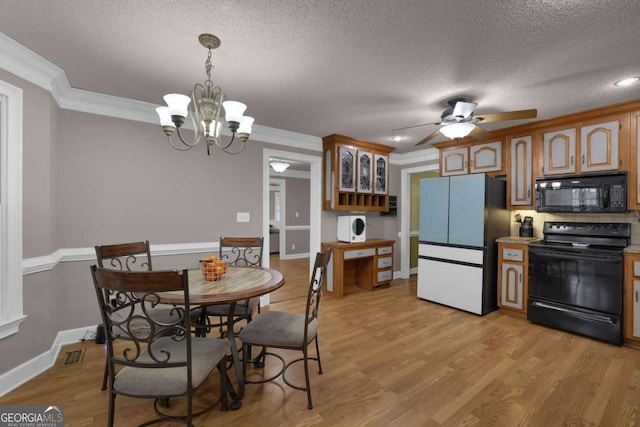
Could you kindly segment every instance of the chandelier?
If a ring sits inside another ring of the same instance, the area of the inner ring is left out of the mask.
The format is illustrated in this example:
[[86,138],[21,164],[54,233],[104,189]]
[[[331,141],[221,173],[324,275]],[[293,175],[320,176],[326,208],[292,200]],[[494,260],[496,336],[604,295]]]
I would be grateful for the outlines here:
[[[210,34],[201,34],[198,39],[201,45],[208,49],[208,55],[205,64],[206,78],[204,85],[199,83],[195,84],[190,97],[182,94],[168,94],[163,97],[168,106],[156,108],[162,129],[166,135],[171,146],[179,151],[186,151],[196,146],[204,138],[207,145],[207,154],[211,155],[215,145],[228,154],[237,154],[243,150],[250,135],[252,126],[255,118],[243,115],[247,105],[234,101],[226,100],[226,96],[219,86],[214,86],[210,76],[213,66],[211,62],[212,50],[218,48],[221,43],[219,38]],[[180,129],[188,115],[190,115],[195,134],[190,141],[184,139]],[[228,143],[222,143],[220,139],[220,128],[224,120],[233,135]],[[232,145],[236,139],[236,134],[241,141],[240,149]],[[173,141],[172,136],[176,132],[179,143]],[[222,108],[224,108],[224,118],[220,117]]]

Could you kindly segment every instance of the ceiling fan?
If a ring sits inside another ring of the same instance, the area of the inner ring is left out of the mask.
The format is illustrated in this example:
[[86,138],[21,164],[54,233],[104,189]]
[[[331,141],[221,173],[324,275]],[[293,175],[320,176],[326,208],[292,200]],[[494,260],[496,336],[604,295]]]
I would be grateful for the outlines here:
[[525,119],[537,117],[537,110],[533,109],[478,115],[473,115],[473,111],[478,104],[461,97],[448,99],[447,104],[450,106],[442,113],[440,122],[428,123],[395,129],[392,131],[398,131],[418,127],[432,125],[440,125],[440,127],[416,144],[416,146],[421,145],[436,137],[440,133],[452,139],[465,137],[470,134],[475,140],[483,140],[488,138],[492,135],[477,124],[511,120]]

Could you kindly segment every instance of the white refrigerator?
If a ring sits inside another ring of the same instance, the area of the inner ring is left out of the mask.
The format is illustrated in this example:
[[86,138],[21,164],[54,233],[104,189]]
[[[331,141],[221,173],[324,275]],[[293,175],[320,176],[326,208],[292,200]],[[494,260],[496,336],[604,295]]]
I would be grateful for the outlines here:
[[506,181],[483,174],[465,175],[422,179],[420,187],[420,210],[417,297],[481,315],[497,309],[497,238],[510,235],[510,216],[506,208]]

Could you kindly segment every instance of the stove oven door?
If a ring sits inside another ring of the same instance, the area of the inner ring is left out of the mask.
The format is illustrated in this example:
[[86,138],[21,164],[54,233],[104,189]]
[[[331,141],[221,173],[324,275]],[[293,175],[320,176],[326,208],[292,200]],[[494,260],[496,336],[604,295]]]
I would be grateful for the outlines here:
[[531,321],[601,339],[618,344],[622,343],[623,260],[622,253],[600,252],[572,249],[551,249],[539,247],[530,247],[529,255],[528,300],[528,310],[527,317]]

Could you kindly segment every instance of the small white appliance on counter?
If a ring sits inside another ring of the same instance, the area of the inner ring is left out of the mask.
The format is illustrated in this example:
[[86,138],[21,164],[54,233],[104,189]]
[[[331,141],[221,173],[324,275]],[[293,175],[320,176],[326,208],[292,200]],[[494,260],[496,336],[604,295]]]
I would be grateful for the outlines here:
[[348,216],[339,216],[337,224],[337,237],[338,241],[351,243],[360,242],[365,242],[366,238],[366,217],[363,215],[350,215]]

